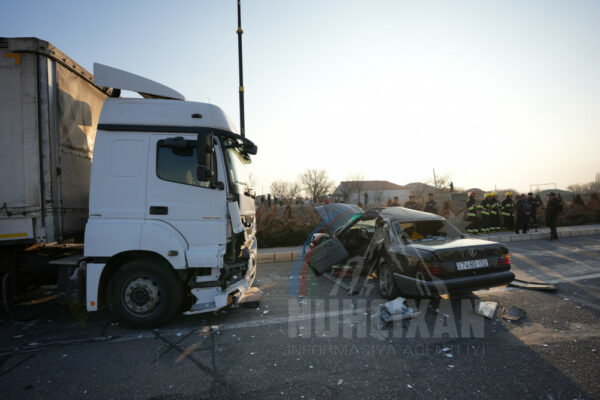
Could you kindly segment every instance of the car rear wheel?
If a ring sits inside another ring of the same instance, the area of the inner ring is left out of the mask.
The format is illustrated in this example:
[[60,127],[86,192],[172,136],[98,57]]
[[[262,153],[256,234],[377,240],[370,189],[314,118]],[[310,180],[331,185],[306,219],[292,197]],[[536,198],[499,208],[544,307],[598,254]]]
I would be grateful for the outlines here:
[[108,294],[111,310],[122,322],[134,328],[146,328],[155,327],[165,323],[175,315],[181,306],[183,295],[183,289],[182,285],[173,272],[162,266],[156,259],[141,259],[128,262],[115,273],[109,283]]
[[395,299],[400,296],[400,291],[394,279],[391,267],[388,265],[384,264],[379,267],[378,278],[378,289],[380,294],[382,298],[389,300]]

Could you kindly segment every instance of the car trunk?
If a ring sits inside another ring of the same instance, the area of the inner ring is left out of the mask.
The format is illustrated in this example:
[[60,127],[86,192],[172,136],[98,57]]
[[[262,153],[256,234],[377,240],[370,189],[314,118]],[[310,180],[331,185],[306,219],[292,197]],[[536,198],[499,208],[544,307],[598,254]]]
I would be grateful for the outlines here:
[[410,245],[420,250],[428,252],[434,255],[435,262],[428,263],[429,269],[436,275],[450,276],[454,277],[474,275],[498,270],[500,257],[507,253],[507,251],[493,242],[476,239],[456,239],[433,244],[417,243]]

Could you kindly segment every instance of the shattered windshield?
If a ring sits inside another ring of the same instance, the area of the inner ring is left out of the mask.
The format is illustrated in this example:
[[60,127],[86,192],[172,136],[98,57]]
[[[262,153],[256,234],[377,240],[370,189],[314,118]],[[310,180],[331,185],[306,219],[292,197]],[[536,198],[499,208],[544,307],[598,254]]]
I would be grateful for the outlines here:
[[425,221],[415,221],[411,222],[401,221],[396,221],[392,223],[396,235],[405,242],[409,241],[414,242],[441,241],[459,238],[461,237],[461,232],[446,220],[427,220]]

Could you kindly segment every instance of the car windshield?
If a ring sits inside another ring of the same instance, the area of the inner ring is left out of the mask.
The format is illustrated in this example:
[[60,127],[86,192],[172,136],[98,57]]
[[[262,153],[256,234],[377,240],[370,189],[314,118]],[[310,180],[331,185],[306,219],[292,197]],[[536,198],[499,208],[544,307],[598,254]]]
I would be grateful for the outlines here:
[[452,224],[445,220],[427,220],[423,221],[396,221],[392,223],[397,236],[405,242],[416,242],[439,241],[454,239],[461,237],[461,233]]

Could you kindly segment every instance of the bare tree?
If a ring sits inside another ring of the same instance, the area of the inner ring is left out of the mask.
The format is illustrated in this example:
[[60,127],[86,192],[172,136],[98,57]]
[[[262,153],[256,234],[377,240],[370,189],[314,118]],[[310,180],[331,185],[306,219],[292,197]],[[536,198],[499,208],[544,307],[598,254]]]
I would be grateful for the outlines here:
[[303,189],[313,200],[316,203],[319,197],[322,197],[327,195],[334,190],[334,183],[329,178],[325,170],[308,169],[307,171],[300,175],[299,179]]
[[573,184],[568,186],[568,189],[572,192],[580,194],[599,193],[600,191],[600,172],[597,172],[595,176],[595,180],[584,184]]
[[434,186],[438,192],[450,192],[451,176],[449,175],[436,175],[436,179],[434,180],[431,179],[427,181],[427,183]]
[[287,197],[287,196],[289,192],[289,185],[287,182],[283,181],[275,181],[271,183],[270,188],[270,192],[277,198]]
[[297,182],[293,182],[288,185],[288,195],[291,200],[297,199],[301,192],[301,187],[299,183]]
[[341,182],[336,190],[336,194],[342,197],[342,201],[346,202],[349,201],[350,195],[352,194],[352,190],[348,182]]

